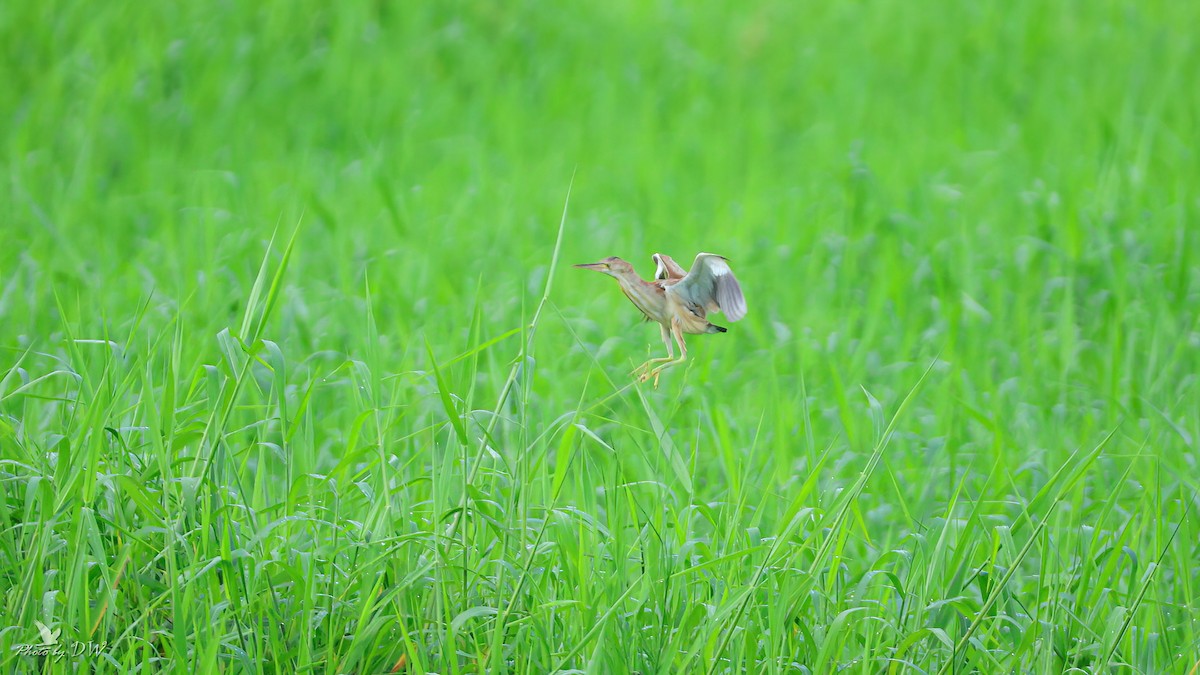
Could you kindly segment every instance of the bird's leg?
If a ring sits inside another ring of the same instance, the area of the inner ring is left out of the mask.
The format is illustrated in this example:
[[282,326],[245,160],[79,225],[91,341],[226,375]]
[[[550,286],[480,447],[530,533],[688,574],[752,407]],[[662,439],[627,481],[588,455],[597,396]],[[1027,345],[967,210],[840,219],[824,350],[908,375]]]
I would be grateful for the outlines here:
[[[666,325],[660,323],[660,328],[661,336],[667,350],[667,356],[664,358],[652,358],[636,368],[633,372],[634,376],[640,373],[648,372],[652,366],[662,363],[668,362],[674,360],[674,353],[671,334]],[[644,377],[639,381],[645,381]]]
[[659,376],[663,370],[680,364],[687,360],[687,348],[683,339],[682,326],[676,321],[672,320],[671,331],[676,343],[679,345],[681,353],[678,359],[672,359],[647,372],[641,376],[640,381],[643,382],[653,377],[654,381],[653,386],[657,389]]

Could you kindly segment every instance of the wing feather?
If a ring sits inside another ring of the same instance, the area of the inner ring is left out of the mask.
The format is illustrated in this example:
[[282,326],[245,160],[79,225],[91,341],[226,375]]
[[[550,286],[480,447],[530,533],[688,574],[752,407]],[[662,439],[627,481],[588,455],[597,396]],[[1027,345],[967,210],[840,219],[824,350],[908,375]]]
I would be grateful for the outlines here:
[[670,257],[659,253],[654,253],[652,257],[656,265],[655,280],[681,279],[688,273]]
[[739,284],[725,258],[716,254],[701,253],[697,256],[690,272],[669,289],[688,302],[711,311],[720,311],[731,321],[738,321],[746,315],[747,309],[745,300]]

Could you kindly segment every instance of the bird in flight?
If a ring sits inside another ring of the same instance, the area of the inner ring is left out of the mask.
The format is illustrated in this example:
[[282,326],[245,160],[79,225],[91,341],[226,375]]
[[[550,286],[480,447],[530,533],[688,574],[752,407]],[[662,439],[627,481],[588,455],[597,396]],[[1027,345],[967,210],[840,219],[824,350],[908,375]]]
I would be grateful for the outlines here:
[[[657,389],[660,372],[686,361],[687,350],[683,334],[727,333],[726,328],[712,324],[707,318],[708,313],[721,312],[731,321],[738,321],[746,315],[746,303],[738,282],[725,257],[709,253],[701,253],[696,256],[689,273],[668,256],[655,252],[656,275],[654,281],[645,281],[639,277],[630,263],[618,257],[609,257],[595,263],[579,264],[574,267],[594,270],[615,278],[626,296],[641,312],[646,320],[658,323],[667,352],[666,358],[652,358],[633,371],[641,383],[653,378],[653,386]],[[675,359],[672,338],[679,347],[681,356]]]

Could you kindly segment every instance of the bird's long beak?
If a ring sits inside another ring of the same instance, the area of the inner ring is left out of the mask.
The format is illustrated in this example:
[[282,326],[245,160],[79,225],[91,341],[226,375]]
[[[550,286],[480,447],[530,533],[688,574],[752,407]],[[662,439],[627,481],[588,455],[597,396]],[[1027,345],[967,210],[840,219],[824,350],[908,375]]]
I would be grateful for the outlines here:
[[584,269],[588,269],[596,271],[605,272],[609,271],[607,263],[601,262],[595,262],[597,263],[575,264],[574,267]]

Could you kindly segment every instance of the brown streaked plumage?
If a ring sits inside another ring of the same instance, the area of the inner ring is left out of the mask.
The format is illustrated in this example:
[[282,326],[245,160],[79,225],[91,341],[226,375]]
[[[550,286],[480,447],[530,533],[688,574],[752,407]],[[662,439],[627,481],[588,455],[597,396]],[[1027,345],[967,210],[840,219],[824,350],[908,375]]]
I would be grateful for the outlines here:
[[[651,359],[634,370],[642,383],[653,377],[655,388],[662,371],[685,361],[688,356],[683,334],[706,334],[727,332],[726,328],[712,324],[706,317],[709,312],[721,312],[731,321],[738,321],[746,315],[746,304],[739,285],[725,258],[716,254],[701,253],[697,255],[690,273],[665,254],[654,253],[653,258],[657,268],[654,282],[642,280],[629,262],[617,257],[610,257],[595,263],[574,265],[579,268],[595,270],[615,278],[626,296],[648,320],[659,324],[662,339],[668,351],[667,357]],[[674,357],[672,338],[682,351],[678,359]]]

